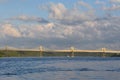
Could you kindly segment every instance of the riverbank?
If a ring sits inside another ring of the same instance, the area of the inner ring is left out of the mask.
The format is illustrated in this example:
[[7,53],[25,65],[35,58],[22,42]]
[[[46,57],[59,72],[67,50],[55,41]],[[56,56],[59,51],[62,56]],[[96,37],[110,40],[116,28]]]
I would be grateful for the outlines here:
[[[60,53],[56,52],[58,53],[52,52],[53,53],[49,52],[41,52],[43,53],[36,51],[0,51],[0,57],[34,57],[45,56],[45,57],[49,56],[47,57],[52,56],[65,56],[69,57],[74,56],[72,54],[74,53],[68,52],[58,52]],[[87,56],[100,57],[120,57],[120,54],[114,53],[110,54],[112,53],[98,53],[94,52],[92,53],[88,52],[90,53],[86,52],[78,52],[80,53],[75,52],[74,55],[75,56]]]

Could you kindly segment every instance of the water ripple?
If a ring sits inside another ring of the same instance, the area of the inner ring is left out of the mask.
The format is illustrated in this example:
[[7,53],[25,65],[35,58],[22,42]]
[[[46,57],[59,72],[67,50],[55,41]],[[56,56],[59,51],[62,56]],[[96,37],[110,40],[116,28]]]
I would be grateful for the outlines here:
[[[82,58],[76,57],[78,58],[1,58],[0,61],[0,80],[40,80],[38,79],[45,80],[80,80],[115,80],[119,80],[120,78],[119,73],[120,75],[120,66],[119,61],[120,63],[120,58]],[[112,76],[107,76],[110,75]],[[5,78],[7,79],[4,79]]]
[[23,69],[17,70],[10,72],[6,72],[0,73],[0,75],[21,75],[26,74],[35,73],[48,72],[53,72],[66,71],[64,72],[69,71],[113,71],[120,72],[120,69],[113,69],[109,70],[111,69],[107,70],[97,70],[86,68],[73,69],[69,69],[55,68],[35,68],[33,69]]

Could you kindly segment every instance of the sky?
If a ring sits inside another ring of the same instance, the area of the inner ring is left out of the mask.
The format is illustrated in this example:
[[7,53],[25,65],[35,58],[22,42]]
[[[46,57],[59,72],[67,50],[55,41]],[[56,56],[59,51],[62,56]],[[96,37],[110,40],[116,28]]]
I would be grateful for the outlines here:
[[47,49],[68,49],[72,46],[76,49],[97,49],[106,48],[112,50],[120,50],[120,0],[0,0],[0,48],[2,48],[6,46],[17,48],[37,48],[40,46],[42,46]]

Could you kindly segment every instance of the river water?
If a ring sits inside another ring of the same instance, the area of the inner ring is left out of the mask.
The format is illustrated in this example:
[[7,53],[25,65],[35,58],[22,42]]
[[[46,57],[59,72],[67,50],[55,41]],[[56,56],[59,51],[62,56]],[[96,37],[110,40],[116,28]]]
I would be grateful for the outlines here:
[[0,80],[120,80],[120,58],[112,57],[107,58],[93,57],[76,57],[72,58],[62,57],[44,57],[42,58],[0,58]]

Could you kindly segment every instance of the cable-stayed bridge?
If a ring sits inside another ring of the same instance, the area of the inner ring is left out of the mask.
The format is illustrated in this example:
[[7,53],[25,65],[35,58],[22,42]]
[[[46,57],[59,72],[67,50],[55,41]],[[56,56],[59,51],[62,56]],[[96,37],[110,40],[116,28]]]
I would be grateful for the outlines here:
[[103,48],[96,50],[80,50],[76,49],[73,47],[69,48],[71,49],[68,49],[64,50],[66,49],[62,50],[54,50],[46,49],[41,46],[39,48],[29,49],[25,49],[24,47],[24,49],[12,47],[6,46],[5,48],[1,48],[0,50],[3,51],[33,51],[46,52],[89,52],[87,53],[91,52],[90,53],[94,52],[98,53],[96,52],[100,53],[98,52],[103,53],[108,53],[113,54],[111,53],[116,53],[120,54],[120,50],[109,50],[105,48]]
[[0,51],[9,51],[7,52],[12,51],[24,52],[28,52],[26,51],[31,52],[39,52],[39,56],[41,56],[42,57],[44,53],[64,53],[62,54],[67,53],[71,53],[69,55],[72,57],[74,57],[76,53],[80,54],[81,53],[90,53],[99,54],[97,53],[102,54],[103,58],[104,56],[105,58],[106,54],[111,54],[109,55],[114,54],[120,55],[120,50],[109,50],[105,48],[103,48],[95,50],[82,50],[76,49],[73,47],[69,48],[71,49],[56,50],[46,49],[41,46],[39,48],[29,49],[22,48],[18,48],[7,46],[5,47],[0,49]]

